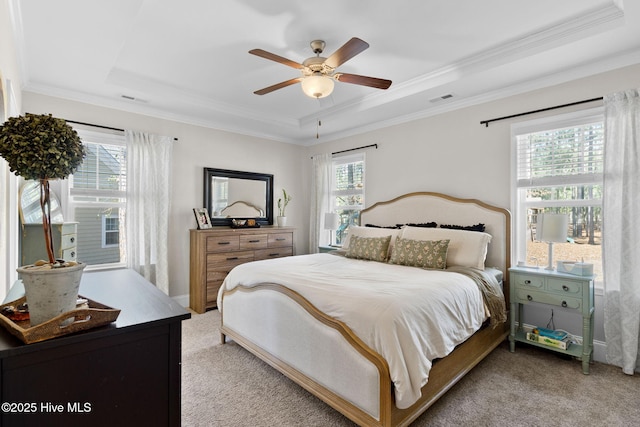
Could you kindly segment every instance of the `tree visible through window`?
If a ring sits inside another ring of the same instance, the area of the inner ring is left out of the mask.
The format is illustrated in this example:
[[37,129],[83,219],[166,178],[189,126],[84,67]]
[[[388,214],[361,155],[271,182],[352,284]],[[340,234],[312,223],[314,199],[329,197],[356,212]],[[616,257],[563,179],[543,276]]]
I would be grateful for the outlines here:
[[359,216],[360,212],[364,207],[364,187],[365,167],[364,154],[352,155],[334,158],[332,168],[333,173],[332,192],[332,197],[333,211],[339,214],[341,220],[339,229],[335,233],[336,244],[340,245],[344,241],[346,229],[351,225],[355,225],[359,223]]
[[536,241],[536,226],[537,216],[542,213],[560,213],[570,217],[566,243],[554,244],[554,265],[558,260],[592,262],[597,275],[602,279],[601,253],[602,235],[602,197],[604,124],[602,115],[591,112],[560,117],[553,121],[545,120],[515,128],[516,160],[515,175],[516,205],[514,214],[517,261],[524,261],[529,265],[548,265],[548,244]]

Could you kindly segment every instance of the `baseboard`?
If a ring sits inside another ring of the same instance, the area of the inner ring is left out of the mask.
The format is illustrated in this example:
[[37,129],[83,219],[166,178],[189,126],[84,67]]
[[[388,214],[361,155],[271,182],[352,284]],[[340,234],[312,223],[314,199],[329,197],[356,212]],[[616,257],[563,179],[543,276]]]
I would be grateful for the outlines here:
[[190,304],[189,299],[189,294],[185,294],[187,295],[181,295],[172,297],[172,299],[182,306],[183,307],[188,308]]

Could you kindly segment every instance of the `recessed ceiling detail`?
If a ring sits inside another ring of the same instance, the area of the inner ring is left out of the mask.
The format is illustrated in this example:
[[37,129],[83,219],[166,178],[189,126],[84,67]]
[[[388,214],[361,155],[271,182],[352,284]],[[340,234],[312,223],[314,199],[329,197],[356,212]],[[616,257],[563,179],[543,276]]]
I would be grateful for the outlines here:
[[[253,136],[304,145],[316,144],[317,117],[323,117],[322,141],[328,141],[491,100],[549,86],[640,62],[640,1],[601,0],[540,0],[529,2],[498,0],[447,2],[419,2],[408,0],[368,3],[366,9],[342,0],[325,0],[321,9],[314,3],[283,0],[226,2],[158,0],[116,0],[101,2],[80,2],[72,0],[9,0],[24,90]],[[335,87],[331,93],[310,89],[311,97],[302,95],[294,83],[259,97],[253,91],[293,79],[303,79],[302,71],[293,72],[278,61],[262,61],[246,52],[257,47],[303,67],[324,78],[324,64],[333,67]],[[394,82],[386,91],[348,81],[349,75],[362,76],[374,75]],[[350,42],[355,33],[370,46],[353,60],[327,61],[344,46],[362,52],[360,42]],[[429,102],[451,93],[453,98]]]

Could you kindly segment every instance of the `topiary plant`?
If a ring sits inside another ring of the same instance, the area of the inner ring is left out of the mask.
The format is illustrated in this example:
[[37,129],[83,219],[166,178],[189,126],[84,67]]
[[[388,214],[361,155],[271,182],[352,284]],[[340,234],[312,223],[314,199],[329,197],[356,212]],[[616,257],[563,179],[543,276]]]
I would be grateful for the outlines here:
[[27,114],[23,116],[9,118],[0,128],[0,156],[7,161],[11,171],[25,179],[38,180],[40,184],[40,201],[43,217],[43,227],[47,252],[50,264],[56,264],[52,235],[49,180],[64,179],[74,172],[81,163],[86,155],[86,150],[77,132],[62,119],[55,118],[51,115]]

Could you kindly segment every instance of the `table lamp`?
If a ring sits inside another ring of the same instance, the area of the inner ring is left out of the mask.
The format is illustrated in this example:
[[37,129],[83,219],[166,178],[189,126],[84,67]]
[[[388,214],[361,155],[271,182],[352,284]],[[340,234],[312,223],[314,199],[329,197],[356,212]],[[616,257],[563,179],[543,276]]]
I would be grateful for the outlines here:
[[548,243],[549,247],[548,252],[548,263],[547,270],[554,270],[553,263],[553,242],[562,243],[567,242],[568,220],[568,216],[563,214],[556,214],[546,213],[537,215],[536,236],[536,240]]
[[325,213],[324,220],[324,229],[330,230],[330,246],[332,246],[334,242],[333,237],[333,232],[339,228],[341,222],[340,217],[337,213],[333,213],[327,212],[329,213]]

